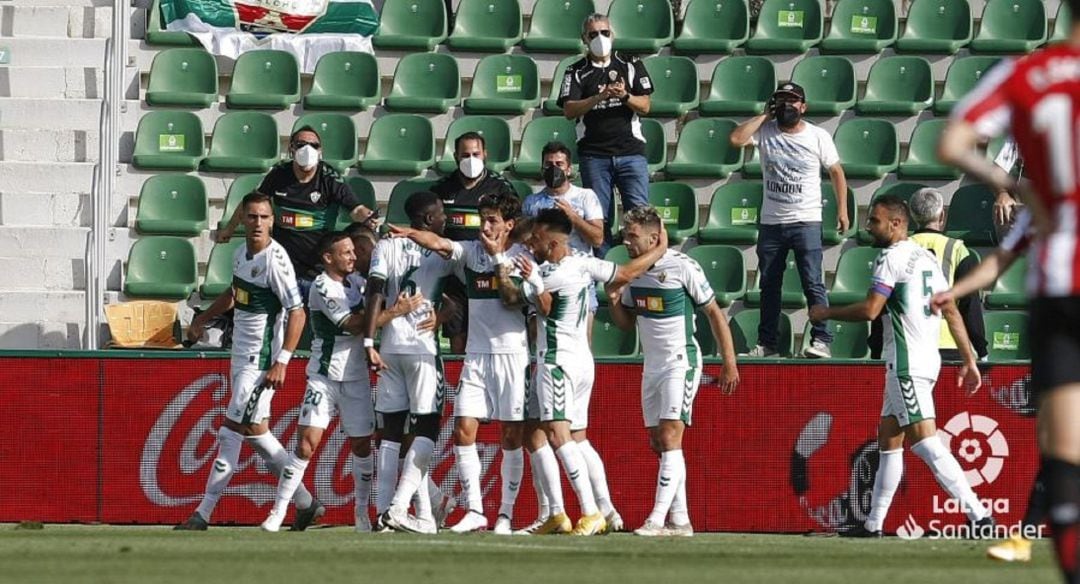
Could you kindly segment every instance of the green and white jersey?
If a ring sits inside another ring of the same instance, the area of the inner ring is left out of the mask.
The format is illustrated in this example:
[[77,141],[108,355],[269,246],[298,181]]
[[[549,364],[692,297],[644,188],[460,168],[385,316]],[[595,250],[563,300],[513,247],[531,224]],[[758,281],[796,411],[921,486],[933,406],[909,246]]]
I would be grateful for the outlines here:
[[936,379],[940,368],[939,342],[942,317],[931,310],[930,301],[935,293],[947,290],[949,286],[934,255],[911,240],[902,240],[883,250],[874,265],[871,291],[886,297],[883,356],[891,372],[901,379],[912,378]]
[[332,381],[351,381],[368,378],[366,356],[360,336],[354,336],[344,330],[342,326],[351,315],[362,310],[365,281],[358,273],[351,273],[340,283],[325,273],[321,273],[313,282],[309,294],[310,324],[313,332],[310,358],[307,367],[307,375],[320,375]]
[[403,291],[410,295],[420,293],[425,299],[422,306],[401,318],[395,318],[382,328],[380,352],[395,354],[408,354],[437,355],[437,346],[433,331],[417,331],[417,325],[431,316],[442,293],[442,278],[453,274],[453,263],[405,238],[383,238],[377,245],[372,255],[369,279],[381,278],[386,281],[385,291],[387,308],[393,307],[399,295]]
[[616,264],[578,252],[574,252],[557,263],[546,263],[540,267],[540,274],[543,280],[544,289],[552,295],[552,304],[550,312],[546,317],[538,313],[537,350],[537,362],[561,365],[571,361],[578,362],[583,359],[593,360],[587,340],[588,318],[591,286],[593,282],[610,283],[614,278],[618,268]]
[[[454,250],[451,258],[455,263],[457,276],[465,283],[468,299],[469,316],[466,352],[480,354],[528,354],[528,342],[525,313],[522,307],[508,307],[502,302],[498,289],[498,281],[495,264],[479,241],[454,242]],[[535,302],[538,291],[531,285],[523,282],[519,271],[516,266],[511,269],[511,278],[523,291],[528,302]],[[532,256],[522,245],[516,244],[504,253],[512,263],[518,256],[524,256],[532,262]]]
[[287,311],[300,307],[302,303],[293,266],[285,250],[278,242],[271,240],[270,244],[262,251],[249,257],[246,245],[239,247],[234,255],[232,289],[235,303],[232,357],[233,366],[253,367],[268,371],[283,343],[285,319]]
[[678,367],[698,367],[700,363],[700,350],[695,338],[695,312],[697,308],[707,304],[714,299],[714,293],[699,263],[683,253],[668,249],[657,263],[623,289],[622,304],[627,307],[635,308],[644,356],[644,369],[651,372]]

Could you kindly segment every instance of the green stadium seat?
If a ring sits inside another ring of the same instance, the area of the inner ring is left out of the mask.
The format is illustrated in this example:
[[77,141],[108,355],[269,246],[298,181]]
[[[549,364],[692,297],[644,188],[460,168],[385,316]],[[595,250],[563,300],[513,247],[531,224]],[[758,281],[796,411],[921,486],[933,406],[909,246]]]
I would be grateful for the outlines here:
[[1026,278],[1028,266],[1027,256],[1021,255],[1015,260],[1013,264],[997,281],[986,299],[986,306],[992,310],[1007,309],[1027,309],[1028,299],[1026,288]]
[[398,62],[391,91],[384,101],[386,110],[404,112],[445,113],[460,102],[461,96],[460,77],[457,61],[452,55],[439,53],[414,53],[402,57]]
[[[871,197],[869,208],[876,199],[887,194],[901,197],[905,202],[909,202],[913,194],[923,188],[927,188],[925,184],[905,182],[897,182],[885,185],[878,188]],[[872,238],[867,230],[861,226],[857,231],[857,240],[860,245],[870,245],[872,242]],[[913,232],[914,227],[909,224],[909,234]]]
[[843,251],[839,259],[833,284],[828,293],[829,304],[838,306],[854,304],[865,299],[870,288],[873,269],[874,264],[880,252],[878,248],[868,247],[854,247]]
[[897,39],[898,22],[893,0],[839,0],[833,7],[830,30],[821,43],[821,49],[828,52],[849,54],[866,53],[877,53],[893,44]]
[[213,55],[201,48],[175,48],[162,51],[156,54],[152,63],[146,93],[146,104],[153,106],[172,106],[202,108],[208,107],[217,101],[218,83],[217,65]]
[[673,243],[679,243],[696,234],[699,226],[698,206],[694,189],[687,184],[679,182],[654,182],[649,184],[648,198],[650,205],[656,208],[667,229],[669,240]]
[[659,121],[647,118],[640,119],[642,133],[645,139],[646,156],[649,172],[654,173],[661,171],[666,166],[667,160],[667,142],[663,126]]
[[630,53],[655,53],[672,42],[674,35],[674,21],[671,4],[668,0],[612,0],[607,13],[615,33],[614,50]]
[[510,180],[511,185],[514,189],[519,198],[523,201],[527,197],[535,192],[535,188],[526,181],[514,179],[516,180]]
[[199,290],[200,295],[205,301],[214,299],[231,288],[233,272],[233,260],[237,249],[245,244],[245,239],[241,237],[235,237],[228,242],[215,244],[210,253],[203,283]]
[[295,57],[289,52],[277,50],[256,50],[243,53],[236,60],[231,78],[231,85],[226,97],[226,105],[231,108],[284,109],[300,100],[300,76],[299,67]]
[[972,40],[973,30],[972,14],[967,0],[913,0],[908,9],[905,32],[896,42],[896,49],[901,52],[939,54],[954,54]]
[[742,167],[744,150],[731,145],[729,136],[737,124],[730,119],[706,118],[698,118],[687,123],[680,133],[674,156],[664,170],[670,177],[704,177],[723,178]]
[[418,174],[433,165],[435,161],[435,143],[431,121],[426,117],[414,114],[390,114],[374,120],[370,128],[365,154],[359,165],[362,170],[369,173]]
[[822,211],[822,232],[823,243],[827,245],[837,245],[849,238],[853,237],[858,229],[857,208],[854,192],[849,186],[847,190],[847,211],[849,222],[849,227],[847,231],[841,232],[837,229],[838,213],[836,194],[831,181],[823,181],[821,187],[823,204]]
[[381,101],[380,70],[373,54],[362,52],[343,51],[324,54],[318,62],[313,75],[311,88],[304,98],[304,109],[318,109],[360,111],[375,106]]
[[989,362],[998,362],[1022,360],[1027,360],[1031,359],[1029,342],[1028,317],[1027,312],[1017,311],[986,311],[984,315],[984,325],[987,338]]
[[[358,176],[351,176],[345,179],[346,184],[357,198],[361,204],[370,209],[377,209],[378,207],[374,186],[368,179]],[[342,230],[353,222],[350,214],[350,210],[343,207],[340,210],[339,215],[335,229]]]
[[760,10],[756,27],[745,46],[748,53],[804,53],[822,40],[824,24],[821,3],[817,0],[765,0]]
[[596,12],[594,0],[536,0],[531,15],[529,30],[521,43],[527,52],[542,53],[558,53],[583,54],[584,45],[581,39],[581,24],[587,16]]
[[186,238],[167,236],[148,236],[135,241],[130,248],[124,281],[124,294],[133,297],[146,297],[179,300],[187,299],[196,288],[197,270],[195,251],[191,242]]
[[940,161],[937,155],[937,148],[940,140],[940,136],[948,121],[947,119],[931,119],[922,122],[916,127],[910,141],[907,159],[900,164],[898,174],[901,179],[942,179],[949,180],[959,178],[960,174],[959,170]]
[[568,146],[573,154],[573,163],[577,165],[576,130],[576,122],[562,117],[540,117],[532,120],[525,127],[522,133],[520,151],[518,156],[513,165],[514,172],[522,177],[539,178],[541,174],[541,152],[545,144],[551,141],[559,141]]
[[1058,42],[1066,40],[1069,36],[1071,24],[1071,11],[1067,2],[1062,2],[1060,5],[1055,17],[1053,31],[1049,40],[1051,42]]
[[208,205],[205,185],[199,177],[191,175],[168,174],[153,176],[144,182],[140,192],[135,227],[140,234],[178,235],[183,236],[198,236],[208,227]]
[[448,44],[452,50],[490,52],[503,52],[521,41],[523,34],[522,14],[518,0],[460,0],[454,21],[454,28],[448,39]]
[[159,0],[153,0],[152,4],[148,11],[147,17],[146,40],[148,44],[160,46],[194,47],[201,48],[202,46],[196,38],[185,32],[169,31],[162,24],[163,20]]
[[744,162],[741,172],[744,178],[755,179],[760,179],[763,177],[760,159],[760,152],[756,147],[752,148],[750,158]]
[[205,150],[204,136],[201,121],[194,113],[183,111],[152,111],[142,115],[137,126],[132,162],[136,168],[147,169],[180,170],[188,171],[197,169]]
[[230,112],[218,118],[213,131],[209,152],[202,162],[202,169],[207,171],[224,172],[265,172],[280,159],[280,149],[279,136],[275,120],[271,115],[260,112]]
[[[870,352],[868,341],[870,330],[870,322],[846,322],[831,320],[826,323],[828,331],[833,335],[833,341],[830,346],[832,359],[855,359],[860,360],[869,359]],[[811,341],[811,323],[807,322],[802,339],[800,354],[805,352],[809,348]]]
[[796,65],[792,73],[792,81],[802,86],[806,93],[807,115],[837,115],[855,106],[857,94],[855,71],[852,63],[848,58],[840,56],[812,56],[805,58]]
[[652,56],[644,59],[644,64],[653,84],[654,92],[651,96],[649,117],[679,117],[698,107],[700,97],[696,66],[693,60],[680,56]]
[[[743,355],[749,353],[758,343],[758,331],[760,323],[760,310],[743,310],[730,319],[729,324],[733,340],[734,348],[737,355]],[[794,343],[791,319],[786,313],[780,313],[778,324],[778,353],[783,357],[791,357],[794,352]],[[715,353],[715,341],[712,339],[711,344]],[[702,323],[707,327],[707,320],[701,318]],[[711,340],[712,335],[710,329],[707,333]]]
[[512,159],[512,144],[511,131],[508,123],[504,119],[494,116],[464,116],[452,122],[447,131],[442,157],[437,165],[437,171],[448,175],[457,169],[457,164],[454,159],[455,149],[455,140],[461,135],[467,132],[478,132],[484,139],[487,152],[486,167],[499,173],[510,166]]
[[557,65],[553,74],[549,97],[542,102],[542,106],[543,112],[547,115],[563,115],[563,111],[557,102],[561,88],[562,82],[565,76],[568,67],[582,58],[581,54],[576,54],[562,59]]
[[371,38],[374,46],[379,49],[432,51],[447,38],[448,26],[448,18],[446,12],[446,6],[443,0],[401,0],[385,2],[380,15],[379,31]]
[[899,160],[899,143],[895,126],[890,122],[882,119],[854,118],[840,124],[833,137],[840,156],[841,163],[848,178],[881,178],[886,174],[896,170]]
[[[630,261],[629,254],[625,245],[617,245],[610,248],[604,257],[604,260],[615,263],[619,265],[624,265]],[[597,285],[597,301],[602,306],[608,305],[609,302],[603,286]]]
[[951,237],[962,239],[969,247],[994,246],[998,244],[996,227],[993,221],[993,205],[996,197],[993,191],[983,184],[968,184],[957,189],[950,201],[946,216],[945,232]]
[[705,54],[720,54],[729,53],[746,42],[749,36],[749,11],[745,0],[691,0],[685,9],[682,29],[678,37],[674,39],[673,47],[677,53],[694,55]]
[[971,56],[953,59],[947,72],[941,96],[934,103],[934,112],[938,115],[945,115],[950,113],[955,104],[974,88],[984,74],[994,66],[1001,59],[997,57],[985,56]]
[[1027,53],[1044,44],[1047,38],[1047,18],[1044,2],[1011,0],[986,0],[983,10],[979,32],[971,42],[970,47],[973,52],[982,53]]
[[501,114],[514,115],[523,114],[539,106],[541,100],[540,87],[540,77],[536,62],[530,57],[522,55],[492,55],[484,58],[479,62],[473,76],[471,95],[464,100],[464,109],[467,114]]
[[592,342],[591,347],[593,355],[599,357],[631,357],[638,355],[638,334],[636,326],[629,331],[625,331],[616,326],[607,307],[600,307],[596,311],[592,326]]
[[986,158],[991,161],[994,161],[1000,153],[1005,144],[1010,137],[1007,135],[1003,135],[990,139],[986,146]]
[[410,195],[414,193],[430,189],[437,181],[428,179],[408,179],[395,184],[389,197],[387,206],[386,221],[392,224],[409,226],[410,221],[405,211],[405,204]]
[[716,300],[720,307],[726,308],[745,295],[747,283],[745,261],[741,250],[735,247],[726,245],[699,245],[689,250],[686,254],[700,264],[716,296]]
[[857,103],[858,114],[899,115],[914,115],[930,107],[933,103],[935,90],[934,79],[930,63],[922,57],[908,56],[893,56],[879,59],[872,67],[869,74],[864,95]]
[[321,140],[321,150],[322,160],[331,166],[340,174],[345,174],[347,168],[356,163],[359,156],[357,130],[352,118],[342,113],[308,113],[297,119],[292,128],[293,134],[302,127],[309,126],[315,129]]
[[745,181],[741,182],[729,182],[717,188],[713,193],[705,225],[699,230],[698,241],[705,243],[753,244],[758,240],[758,219],[763,196],[763,189],[761,181]]
[[[238,176],[233,180],[227,193],[225,204],[225,209],[222,216],[217,225],[218,230],[224,229],[240,204],[244,196],[258,189],[264,178],[264,174],[243,174]],[[235,234],[241,235],[245,233],[245,227],[242,222],[237,224]]]
[[[796,264],[794,252],[789,252],[786,261],[786,266],[782,277],[781,292],[781,307],[787,309],[797,309],[806,308],[807,303]],[[745,299],[745,305],[751,307],[761,307],[761,295],[760,282],[761,274],[759,270],[755,276],[753,285],[747,292]]]
[[701,116],[757,115],[764,111],[765,104],[777,86],[775,66],[767,58],[758,56],[733,56],[717,63],[712,75],[710,92],[707,98],[699,104],[699,112]]

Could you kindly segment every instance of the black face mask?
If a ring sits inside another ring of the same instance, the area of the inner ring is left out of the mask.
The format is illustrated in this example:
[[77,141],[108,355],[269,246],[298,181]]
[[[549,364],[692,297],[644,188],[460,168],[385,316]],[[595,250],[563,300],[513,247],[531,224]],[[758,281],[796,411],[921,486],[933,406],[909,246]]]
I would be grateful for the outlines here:
[[542,175],[546,185],[550,188],[556,189],[559,188],[567,182],[567,175],[562,168],[552,165],[544,167]]
[[802,114],[794,104],[788,103],[782,103],[777,105],[775,112],[775,117],[778,123],[781,128],[791,128],[798,124],[802,116]]

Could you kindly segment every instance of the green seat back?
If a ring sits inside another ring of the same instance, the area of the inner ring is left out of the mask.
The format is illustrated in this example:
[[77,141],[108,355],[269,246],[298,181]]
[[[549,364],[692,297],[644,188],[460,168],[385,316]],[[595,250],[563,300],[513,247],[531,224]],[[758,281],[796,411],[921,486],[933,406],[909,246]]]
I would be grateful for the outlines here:
[[245,238],[237,237],[226,243],[215,244],[210,253],[207,265],[205,278],[200,289],[200,294],[204,300],[212,300],[219,296],[231,287],[233,272],[233,259],[237,249],[245,244]]
[[868,247],[854,247],[846,250],[841,254],[837,267],[834,281],[828,295],[830,304],[839,305],[853,304],[864,299],[871,285],[871,278],[874,264],[880,252],[878,248]]
[[572,163],[577,164],[576,129],[576,122],[562,117],[542,117],[533,119],[525,127],[522,133],[520,151],[518,157],[514,163],[514,169],[517,174],[527,177],[538,178],[540,174],[542,158],[541,153],[544,145],[551,141],[560,141],[569,148],[573,156]]
[[[666,137],[663,126],[659,121],[647,118],[640,119],[642,135],[644,136],[645,140],[646,157],[648,166],[650,172],[658,172],[663,169],[667,161],[667,146]],[[573,149],[575,146],[569,146]]]
[[230,112],[218,118],[214,128],[209,152],[203,164],[205,170],[239,172],[264,172],[279,160],[280,152],[279,136],[275,119],[268,114],[260,112]]
[[997,281],[993,289],[987,297],[986,302],[987,306],[992,309],[1022,309],[1027,307],[1026,279],[1028,266],[1028,259],[1026,255],[1020,255]]
[[[244,196],[258,189],[264,178],[264,174],[243,174],[236,177],[230,185],[226,198],[224,212],[217,226],[219,230],[225,227],[239,206]],[[246,231],[243,222],[237,224],[235,234],[242,234]]]
[[407,114],[391,114],[376,119],[371,126],[363,161],[360,165],[374,172],[385,171],[393,172],[409,170],[419,171],[432,165],[434,161],[434,140],[432,124],[428,118],[419,115]]
[[859,101],[858,106],[860,113],[913,115],[931,106],[934,98],[934,78],[930,64],[925,58],[910,56],[893,56],[879,59],[872,67],[869,74],[864,95]]
[[[351,176],[345,179],[346,184],[357,198],[361,204],[368,208],[368,209],[378,209],[374,186],[368,179],[358,176]],[[339,213],[336,229],[343,229],[352,223],[350,212],[351,211],[342,207]]]
[[625,245],[621,245],[612,246],[605,255],[604,259],[607,261],[622,265],[628,264],[631,259]]
[[137,126],[133,158],[133,165],[138,168],[152,168],[186,170],[195,170],[204,154],[205,142],[201,121],[194,113],[183,111],[151,111],[142,115]]
[[515,180],[510,181],[511,184],[519,198],[523,201],[525,198],[534,193],[534,189],[528,182],[521,180]]
[[581,59],[582,55],[572,55],[559,61],[555,69],[552,80],[549,96],[542,103],[544,113],[548,115],[562,115],[562,109],[557,103],[562,84],[567,70],[569,66]]
[[[189,47],[201,47],[200,42],[194,37],[185,32],[167,30],[163,25],[164,19],[162,13],[162,7],[159,0],[153,0],[151,7],[147,11],[146,41],[149,45]],[[172,4],[168,8],[172,10]]]
[[[789,252],[785,260],[781,283],[781,307],[789,309],[797,309],[806,308],[807,302],[802,286],[802,282],[796,265],[794,252]],[[745,302],[746,306],[757,307],[761,305],[761,291],[760,286],[761,274],[760,267],[755,276],[752,287],[747,291]],[[821,278],[824,280],[824,273]]]
[[699,239],[704,242],[752,244],[756,242],[758,234],[757,229],[763,194],[763,187],[760,181],[728,182],[717,188],[713,193],[705,226],[699,232]]
[[1068,38],[1071,25],[1071,10],[1067,2],[1062,2],[1060,5],[1055,17],[1053,32],[1049,40],[1052,42],[1057,42],[1062,41]]
[[747,51],[752,52],[761,52],[802,53],[822,40],[824,20],[820,0],[765,0],[759,12],[756,26],[747,44]]
[[849,229],[844,232],[839,232],[837,228],[838,222],[838,209],[836,193],[831,181],[823,181],[821,185],[822,199],[822,222],[823,242],[828,245],[836,245],[853,236],[858,228],[857,207],[854,192],[849,186],[847,190],[847,211],[849,222]]
[[166,236],[149,236],[135,240],[130,250],[126,269],[124,291],[126,295],[136,297],[151,297],[181,300],[188,297],[195,290],[197,275],[195,251],[190,241],[186,238]]
[[765,104],[777,86],[775,66],[766,57],[752,56],[734,56],[718,62],[712,74],[710,92],[707,100],[700,104],[701,115],[759,114],[763,112]]
[[687,123],[680,132],[674,155],[666,170],[669,175],[680,177],[688,176],[697,177],[724,177],[740,168],[743,161],[743,149],[731,145],[729,137],[737,124],[733,120],[714,118],[698,118]]
[[674,242],[680,242],[697,233],[699,222],[698,209],[695,192],[690,185],[680,182],[654,182],[649,184],[648,200],[650,204],[656,208],[668,230],[669,238]]
[[344,173],[346,169],[357,161],[359,155],[357,130],[352,118],[344,114],[338,113],[310,113],[302,116],[293,125],[292,134],[304,126],[313,127],[320,137],[322,160],[334,167],[340,173]]
[[457,61],[452,55],[439,53],[414,53],[405,56],[398,61],[391,90],[385,101],[387,109],[399,111],[444,112],[460,100],[460,76]]
[[749,36],[749,12],[746,0],[691,0],[685,9],[683,24],[680,34],[674,41],[674,47],[679,53],[696,54],[727,53],[746,42]]
[[147,103],[152,106],[207,107],[216,102],[218,90],[218,72],[216,62],[213,55],[201,48],[174,48],[159,52],[152,62],[146,96]]
[[829,32],[822,42],[822,49],[847,53],[869,53],[879,51],[895,42],[897,36],[898,22],[893,0],[840,0],[834,4]]
[[581,24],[587,16],[596,12],[594,0],[537,0],[533,6],[529,31],[522,42],[525,49],[531,52],[547,52],[582,53],[584,46],[581,39]]
[[997,53],[1021,53],[1030,51],[1044,43],[1048,32],[1046,11],[1044,3],[1037,1],[1003,0],[986,0],[983,11],[978,35],[972,40],[971,47],[973,51]]
[[[729,324],[736,354],[745,354],[752,350],[758,343],[758,331],[760,324],[760,310],[743,310],[730,319]],[[790,357],[793,353],[793,333],[790,318],[786,313],[780,313],[778,324],[778,353],[784,357]],[[715,345],[711,332],[708,328],[707,321],[699,317],[699,323],[704,324],[711,346]]]
[[949,236],[961,239],[969,246],[993,246],[997,244],[997,232],[993,220],[993,205],[996,198],[995,193],[984,184],[968,184],[957,189],[950,201],[946,216],[945,230]]
[[967,0],[913,0],[909,7],[904,35],[897,40],[897,50],[909,52],[938,53],[952,54],[971,41],[973,32],[973,23],[971,11]]
[[980,80],[983,75],[999,62],[999,57],[981,56],[970,56],[954,59],[947,72],[941,96],[936,101],[934,105],[935,113],[946,114],[950,112],[953,106],[969,92]]
[[454,49],[488,51],[502,51],[516,44],[523,36],[522,12],[518,0],[460,0],[454,21],[454,28],[448,40],[450,47]]
[[541,98],[539,74],[535,60],[530,57],[522,55],[492,55],[484,58],[479,62],[473,77],[471,94],[464,102],[466,113],[492,113],[521,114],[538,105]]
[[[833,341],[830,346],[832,359],[868,359],[870,355],[868,340],[870,329],[870,323],[865,321],[861,322],[847,322],[832,320],[826,322],[827,330],[833,335]],[[809,348],[811,341],[811,325],[808,321],[803,333],[802,352]]]
[[688,250],[687,255],[698,262],[702,268],[720,306],[726,308],[745,294],[747,283],[745,261],[741,250],[736,247],[725,245],[700,245]]
[[483,136],[487,153],[486,165],[490,170],[501,171],[509,166],[511,162],[512,143],[510,127],[504,119],[494,116],[465,116],[453,121],[448,128],[441,159],[438,164],[438,170],[443,173],[452,173],[458,167],[454,159],[455,151],[455,141],[458,137],[467,132],[476,132]]
[[392,190],[388,201],[386,217],[387,222],[397,225],[408,226],[410,221],[405,210],[405,204],[410,195],[417,192],[428,190],[434,185],[436,181],[428,179],[411,179],[397,182]]
[[850,59],[840,56],[814,56],[805,58],[796,65],[792,73],[792,81],[802,86],[806,93],[807,114],[838,114],[843,110],[851,108],[856,102],[856,80],[854,68]]
[[637,355],[638,351],[638,335],[636,326],[630,331],[624,331],[614,324],[608,307],[600,307],[596,311],[592,327],[592,344],[591,348],[594,356],[603,357],[627,357]]
[[627,52],[654,52],[671,43],[674,35],[674,21],[671,4],[668,0],[612,0],[608,10],[608,17],[615,32],[614,49]]
[[644,59],[644,64],[654,88],[650,103],[650,116],[682,116],[699,105],[699,86],[696,65],[690,58],[679,56],[652,56]]
[[1026,312],[1018,311],[989,311],[984,313],[984,322],[989,360],[993,362],[1020,360],[1026,360],[1031,359],[1028,323],[1028,316]]
[[380,99],[380,72],[374,55],[365,52],[342,51],[325,54],[318,62],[313,76],[311,89],[305,97],[305,109],[337,109],[360,110],[376,105]]
[[447,38],[448,20],[446,12],[446,5],[443,0],[392,0],[385,3],[381,11],[379,29],[373,40],[374,47],[386,49],[414,49],[430,51]]
[[153,176],[144,182],[140,192],[136,220],[136,229],[143,234],[161,234],[191,236],[198,236],[208,226],[208,205],[205,185],[199,177],[191,175],[170,174]]
[[909,143],[908,156],[899,168],[899,176],[904,179],[918,178],[937,179],[951,179],[958,178],[960,174],[959,170],[941,161],[937,155],[937,149],[940,142],[940,137],[947,124],[948,119],[930,119],[919,124],[915,129]]
[[289,52],[277,50],[256,50],[242,53],[235,63],[231,80],[231,86],[226,98],[227,106],[232,107],[259,108],[283,108],[298,101],[300,94],[300,76],[299,67],[295,57]]
[[835,132],[834,139],[843,166],[849,177],[864,178],[877,178],[897,168],[899,155],[899,142],[894,125],[885,119],[855,118],[842,123]]

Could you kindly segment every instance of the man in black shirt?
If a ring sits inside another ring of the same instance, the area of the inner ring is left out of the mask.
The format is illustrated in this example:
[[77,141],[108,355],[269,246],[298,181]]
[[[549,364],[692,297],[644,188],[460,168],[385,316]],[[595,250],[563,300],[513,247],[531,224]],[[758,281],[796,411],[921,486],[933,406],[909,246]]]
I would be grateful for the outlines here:
[[617,186],[621,195],[624,212],[648,205],[648,169],[645,154],[645,141],[638,115],[648,113],[653,86],[643,63],[636,57],[612,53],[614,34],[607,16],[593,13],[583,23],[583,40],[588,47],[588,55],[570,66],[563,80],[558,101],[568,119],[580,120],[584,125],[584,134],[578,142],[578,153],[583,186],[594,191],[600,200],[604,213],[605,244],[597,252],[601,257],[611,245],[611,227],[614,215],[613,187]]
[[[302,296],[306,304],[309,286],[319,272],[319,258],[315,250],[322,235],[333,230],[341,208],[348,209],[352,220],[373,226],[378,217],[377,212],[362,205],[336,171],[320,159],[321,142],[318,134],[313,128],[306,126],[299,129],[291,136],[289,150],[293,160],[279,163],[272,168],[258,187],[258,191],[272,196],[275,218],[273,236],[286,250],[294,266]],[[228,242],[240,221],[239,208],[225,228],[218,233],[218,242]]]

